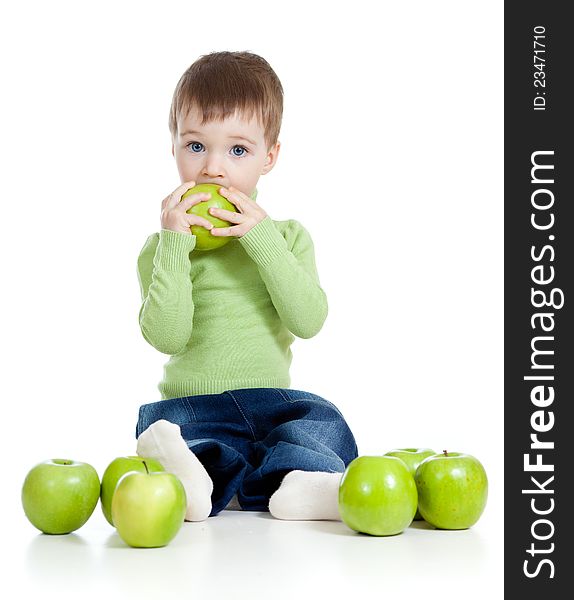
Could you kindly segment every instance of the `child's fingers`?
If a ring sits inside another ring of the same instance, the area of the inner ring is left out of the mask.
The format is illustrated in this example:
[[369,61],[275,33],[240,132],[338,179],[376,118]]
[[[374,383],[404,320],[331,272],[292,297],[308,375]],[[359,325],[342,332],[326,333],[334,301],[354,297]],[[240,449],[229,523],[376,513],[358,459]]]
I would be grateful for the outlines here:
[[202,226],[203,227],[209,230],[210,230],[214,227],[212,223],[206,219],[202,217],[195,215],[189,215],[188,222],[189,226],[194,225]]
[[228,188],[221,188],[219,192],[220,194],[237,207],[240,212],[244,210],[248,204],[252,200],[248,198],[241,192],[232,187]]
[[241,225],[235,225],[230,227],[223,227],[215,228],[211,229],[211,234],[217,237],[226,236],[239,236],[243,234],[243,229]]
[[236,224],[242,223],[245,219],[244,215],[239,213],[215,207],[211,207],[208,213],[223,220]]
[[180,204],[178,208],[180,210],[186,211],[193,206],[203,201],[207,200],[211,197],[211,193],[196,193],[198,194],[193,194],[189,196],[182,200],[181,200]]
[[164,201],[165,205],[162,202],[162,208],[170,208],[176,206],[185,192],[195,186],[195,181],[189,181],[182,184],[171,193]]

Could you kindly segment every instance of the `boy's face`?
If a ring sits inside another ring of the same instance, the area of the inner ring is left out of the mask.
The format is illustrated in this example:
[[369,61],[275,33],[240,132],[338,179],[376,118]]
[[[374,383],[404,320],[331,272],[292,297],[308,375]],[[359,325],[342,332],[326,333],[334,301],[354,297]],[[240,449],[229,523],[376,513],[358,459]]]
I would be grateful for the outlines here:
[[227,188],[231,185],[249,196],[253,193],[260,176],[269,172],[276,163],[280,146],[279,141],[268,150],[264,138],[264,130],[255,117],[249,121],[237,113],[222,121],[212,121],[202,125],[199,112],[193,107],[187,116],[178,120],[178,133],[172,144],[172,153],[176,160],[181,182],[194,181],[198,184],[203,183],[213,183]]

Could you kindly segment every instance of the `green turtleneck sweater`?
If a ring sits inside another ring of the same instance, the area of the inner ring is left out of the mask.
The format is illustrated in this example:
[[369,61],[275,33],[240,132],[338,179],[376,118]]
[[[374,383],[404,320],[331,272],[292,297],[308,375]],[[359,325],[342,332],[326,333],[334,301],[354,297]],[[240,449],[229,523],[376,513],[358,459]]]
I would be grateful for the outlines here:
[[158,387],[163,399],[202,394],[214,394],[233,389],[257,387],[290,387],[289,369],[292,357],[290,346],[295,337],[310,338],[319,332],[327,315],[327,301],[318,279],[312,241],[307,231],[295,220],[274,221],[267,217],[243,236],[232,240],[223,247],[210,251],[194,251],[196,236],[163,229],[148,238],[138,258],[138,272],[142,298],[139,322],[144,338],[159,351],[171,355],[164,368],[164,376]]

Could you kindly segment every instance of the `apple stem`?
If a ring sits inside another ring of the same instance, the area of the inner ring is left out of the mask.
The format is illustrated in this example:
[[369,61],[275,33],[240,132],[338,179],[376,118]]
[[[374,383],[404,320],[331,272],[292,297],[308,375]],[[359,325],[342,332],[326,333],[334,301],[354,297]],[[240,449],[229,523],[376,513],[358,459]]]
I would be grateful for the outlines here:
[[146,469],[146,473],[149,474],[149,470],[147,465],[145,461],[146,460],[142,461],[145,468]]
[[448,455],[447,450],[443,450],[444,456],[447,457]]

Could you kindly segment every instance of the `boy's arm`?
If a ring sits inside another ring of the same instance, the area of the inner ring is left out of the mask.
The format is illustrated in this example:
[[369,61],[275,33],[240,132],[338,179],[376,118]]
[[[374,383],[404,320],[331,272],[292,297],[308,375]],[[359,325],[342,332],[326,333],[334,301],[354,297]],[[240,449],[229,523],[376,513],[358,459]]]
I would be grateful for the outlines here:
[[301,338],[310,338],[318,333],[326,319],[328,308],[326,295],[320,286],[315,261],[313,244],[310,235],[297,221],[290,221],[284,237],[279,231],[268,216],[238,239],[250,257],[257,263],[259,271],[281,320],[294,335]]
[[144,338],[154,347],[162,353],[173,355],[182,350],[191,336],[194,308],[190,275],[191,264],[189,254],[195,246],[196,236],[163,229],[158,233],[154,234],[148,238],[138,258],[138,275],[142,299],[142,304],[139,314],[139,323]]

